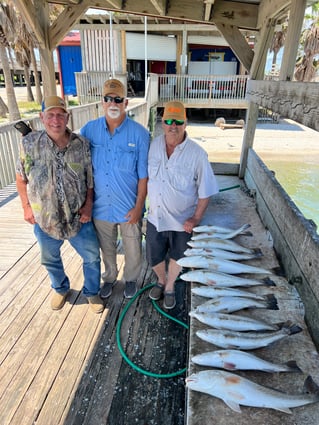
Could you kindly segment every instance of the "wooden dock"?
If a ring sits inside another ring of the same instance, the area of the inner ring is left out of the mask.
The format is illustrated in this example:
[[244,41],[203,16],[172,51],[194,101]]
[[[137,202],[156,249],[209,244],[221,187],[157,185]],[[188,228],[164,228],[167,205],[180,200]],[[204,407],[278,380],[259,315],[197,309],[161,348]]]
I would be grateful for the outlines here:
[[[48,276],[39,261],[39,251],[30,225],[24,223],[19,199],[11,195],[9,202],[2,202],[0,210],[0,230],[1,234],[0,257],[1,264],[0,297],[0,425],[7,425],[126,425],[130,424],[147,425],[245,425],[255,418],[258,425],[307,425],[319,423],[319,404],[293,409],[292,415],[265,409],[242,408],[242,415],[231,411],[223,402],[207,395],[185,389],[185,376],[201,368],[190,363],[191,356],[208,347],[198,341],[195,332],[201,325],[188,318],[188,311],[200,301],[190,294],[190,285],[180,280],[177,284],[177,306],[169,313],[175,318],[191,326],[189,330],[161,314],[148,297],[148,291],[154,281],[154,275],[145,261],[139,284],[142,291],[123,315],[130,301],[123,298],[124,282],[118,281],[102,315],[93,314],[81,293],[82,279],[81,260],[67,242],[63,247],[63,256],[67,272],[71,281],[72,293],[62,311],[54,312],[50,309],[51,291]],[[274,358],[278,362],[296,359],[304,374],[250,374],[251,378],[272,387],[298,393],[305,374],[310,373],[319,383],[319,364],[318,355],[303,320],[302,304],[293,287],[278,275],[276,293],[281,310],[273,316],[274,320],[292,319],[300,324],[303,331],[264,353],[267,360]],[[270,235],[262,225],[256,212],[254,199],[242,189],[238,188],[222,192],[213,198],[204,222],[234,229],[249,221],[253,237],[239,237],[238,242],[260,248],[265,255],[260,259],[249,263],[272,268],[278,266]],[[237,177],[217,176],[221,189],[244,184]],[[124,359],[119,347],[119,342],[129,359],[135,364],[134,368]],[[123,267],[123,256],[119,250],[118,258],[119,266]]]
[[[0,211],[0,227],[1,237],[0,254],[1,268],[0,291],[0,425],[116,424],[156,424],[165,419],[165,424],[184,424],[185,384],[185,373],[165,379],[146,375],[134,369],[122,358],[117,341],[117,323],[128,302],[123,296],[124,283],[120,281],[115,287],[112,295],[106,302],[106,309],[102,315],[93,314],[81,293],[82,279],[81,260],[67,242],[63,247],[63,256],[66,270],[71,282],[72,293],[63,309],[54,313],[50,308],[51,291],[48,276],[39,261],[39,251],[30,225],[24,223],[19,199],[13,196],[7,203],[3,199]],[[186,368],[187,342],[187,330],[157,311],[148,296],[148,289],[152,284],[154,277],[146,263],[139,284],[144,290],[131,305],[122,321],[120,342],[125,354],[143,371],[158,374],[173,374]],[[180,282],[177,286],[177,305],[171,315],[184,322],[188,322],[186,307],[189,303],[185,284]],[[117,261],[121,270],[123,264],[123,256],[119,253]],[[177,415],[171,415],[172,409]]]

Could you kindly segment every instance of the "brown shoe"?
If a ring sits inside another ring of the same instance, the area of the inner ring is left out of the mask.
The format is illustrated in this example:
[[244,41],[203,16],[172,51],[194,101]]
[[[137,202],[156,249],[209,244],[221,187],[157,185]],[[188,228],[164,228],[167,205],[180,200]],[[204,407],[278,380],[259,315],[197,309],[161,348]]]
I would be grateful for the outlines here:
[[149,296],[151,299],[156,301],[160,299],[161,298],[164,291],[164,285],[162,285],[158,283],[156,283],[152,288],[149,294]]
[[59,293],[55,291],[51,299],[51,306],[52,310],[58,310],[62,309],[65,303],[69,292],[61,293]]
[[172,309],[174,308],[176,304],[175,293],[174,291],[167,291],[169,292],[164,292],[164,308],[167,309]]
[[104,304],[101,298],[97,295],[95,295],[87,298],[91,309],[94,313],[98,314],[103,312],[104,308]]

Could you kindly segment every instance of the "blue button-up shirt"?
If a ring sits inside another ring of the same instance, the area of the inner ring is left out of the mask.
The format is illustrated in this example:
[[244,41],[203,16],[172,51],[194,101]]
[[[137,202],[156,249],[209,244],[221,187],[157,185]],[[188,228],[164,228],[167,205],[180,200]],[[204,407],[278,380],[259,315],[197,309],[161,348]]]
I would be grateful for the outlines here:
[[105,116],[89,122],[79,132],[90,141],[92,156],[94,183],[94,194],[93,217],[100,220],[115,222],[127,222],[125,215],[135,206],[139,179],[148,178],[147,162],[150,138],[149,132],[140,124],[127,117],[124,120],[119,127],[115,129],[114,133],[110,134],[107,126]]

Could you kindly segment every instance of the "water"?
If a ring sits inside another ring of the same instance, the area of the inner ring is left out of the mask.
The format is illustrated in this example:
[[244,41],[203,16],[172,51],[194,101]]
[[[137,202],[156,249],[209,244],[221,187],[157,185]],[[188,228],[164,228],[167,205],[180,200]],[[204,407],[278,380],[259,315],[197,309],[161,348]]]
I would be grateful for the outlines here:
[[306,218],[314,221],[319,229],[319,193],[318,189],[319,185],[319,165],[315,163],[290,162],[284,161],[264,160],[268,168],[274,171],[276,178]]

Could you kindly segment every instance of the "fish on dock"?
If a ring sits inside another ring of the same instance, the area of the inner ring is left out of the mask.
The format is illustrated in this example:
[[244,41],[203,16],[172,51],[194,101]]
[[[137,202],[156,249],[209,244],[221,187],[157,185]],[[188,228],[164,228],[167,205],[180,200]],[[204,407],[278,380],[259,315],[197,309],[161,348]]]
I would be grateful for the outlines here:
[[[214,234],[214,237],[221,239],[231,239],[239,235],[252,236],[252,232],[250,232],[246,230],[252,226],[249,224],[244,224],[244,225],[240,227],[237,229],[232,229],[221,227],[209,225],[198,226],[194,228],[193,229],[194,232],[198,234],[194,236],[194,237],[205,234],[210,236],[209,237]],[[196,239],[191,238],[194,240]]]
[[206,298],[211,298],[209,299],[227,296],[250,298],[260,300],[264,300],[266,296],[256,294],[252,292],[245,290],[233,288],[229,288],[210,286],[199,286],[191,289],[191,292],[196,295]]
[[228,260],[235,260],[241,261],[250,260],[254,259],[261,258],[263,255],[260,249],[254,249],[254,253],[250,254],[244,253],[238,253],[230,251],[219,249],[213,249],[195,248],[192,248],[185,250],[184,255],[188,257],[191,256],[215,257]]
[[273,310],[278,310],[277,300],[274,295],[270,294],[265,296],[264,300],[258,300],[251,298],[237,297],[229,296],[214,298],[207,301],[197,306],[197,307],[194,311],[198,313],[230,313],[241,310],[246,309],[252,308],[256,309],[259,308]]
[[276,364],[263,359],[245,351],[235,350],[216,350],[199,354],[192,357],[191,361],[195,364],[202,366],[208,366],[232,371],[237,370],[252,370],[261,371],[269,373],[282,372],[301,372],[301,370],[293,359],[284,364]]
[[191,240],[187,242],[188,246],[192,247],[193,248],[218,249],[222,249],[228,251],[243,253],[253,254],[254,253],[254,249],[245,247],[238,243],[231,240],[224,240],[216,238],[209,238],[211,239],[201,240],[196,240],[198,241]]
[[183,257],[177,260],[177,264],[182,267],[193,268],[197,268],[213,270],[228,274],[244,274],[248,273],[255,274],[272,274],[272,271],[259,267],[252,266],[245,264],[239,263],[234,261],[226,260],[214,257],[194,256],[187,257]]
[[209,312],[199,312],[195,310],[189,313],[190,316],[195,318],[201,322],[216,329],[222,329],[236,331],[251,331],[270,330],[274,331],[279,329],[279,326],[275,324],[271,324],[264,321],[248,317],[237,315],[221,313]]
[[202,270],[192,270],[187,272],[180,275],[180,279],[185,281],[201,283],[201,284],[214,287],[250,287],[263,285],[270,286],[276,286],[274,282],[268,277],[262,279],[258,279],[246,278],[228,274],[215,271],[211,270],[204,269]]
[[302,331],[302,328],[295,324],[291,324],[288,320],[278,331],[262,331],[240,332],[223,330],[211,329],[198,330],[196,334],[199,338],[207,342],[215,345],[221,348],[230,349],[249,350],[253,350],[258,348],[265,347],[288,336],[293,335]]
[[310,376],[305,380],[304,389],[312,394],[306,393],[296,395],[286,394],[280,391],[259,385],[245,378],[229,372],[218,370],[205,370],[197,373],[193,374],[186,378],[186,385],[188,389],[208,394],[223,400],[226,405],[236,412],[241,412],[240,405],[261,408],[268,408],[291,414],[291,408],[302,406],[309,404],[319,402],[319,392],[318,387]]

